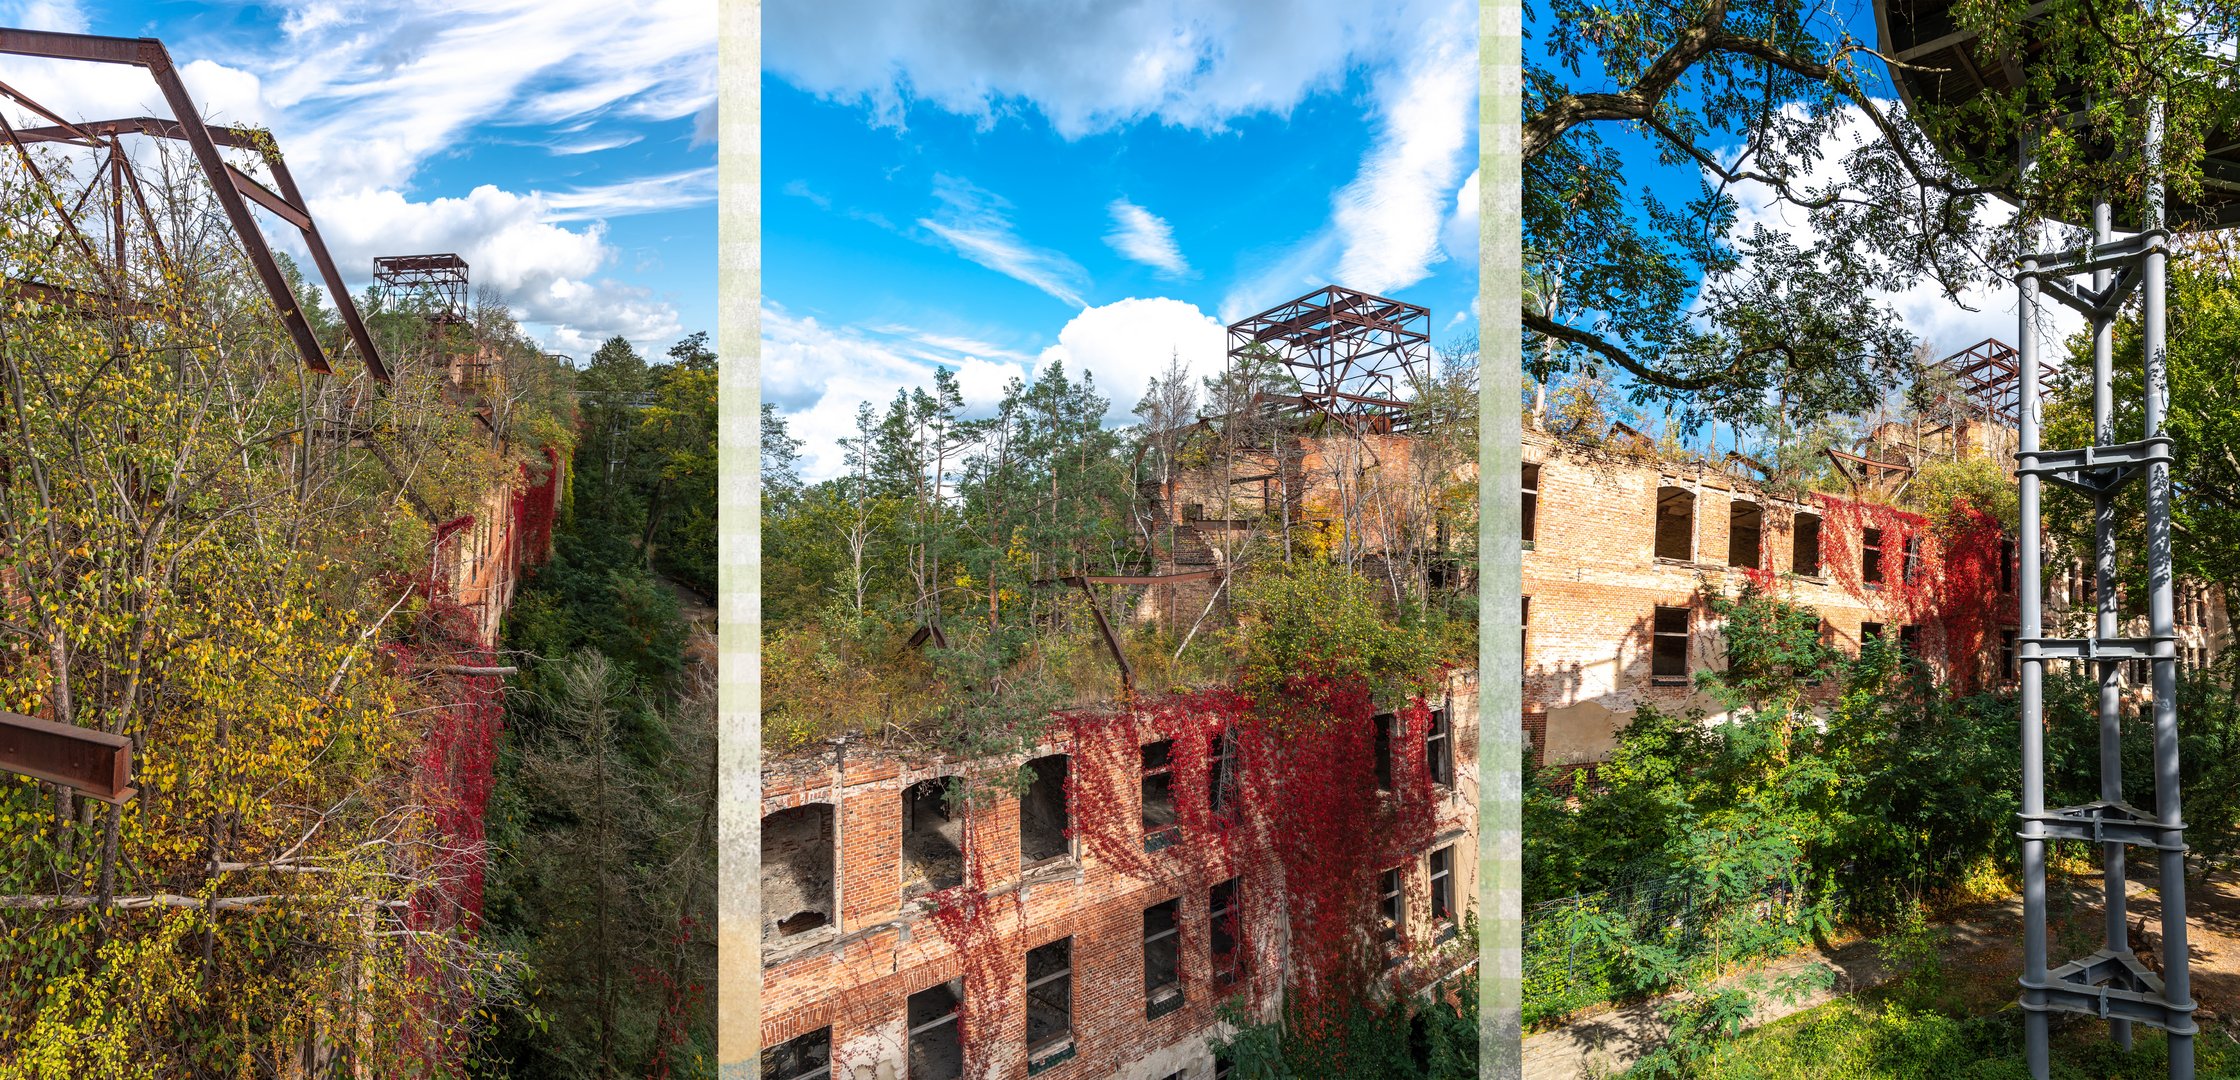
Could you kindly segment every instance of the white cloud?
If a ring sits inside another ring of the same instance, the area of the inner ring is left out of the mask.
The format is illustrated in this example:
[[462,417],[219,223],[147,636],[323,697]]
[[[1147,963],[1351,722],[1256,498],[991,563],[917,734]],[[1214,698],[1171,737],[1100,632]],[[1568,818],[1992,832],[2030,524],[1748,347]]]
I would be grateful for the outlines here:
[[918,219],[918,225],[932,233],[961,257],[1036,288],[1073,307],[1085,306],[1080,294],[1088,285],[1087,272],[1062,253],[1032,246],[1018,236],[1005,212],[1011,207],[1006,200],[955,177],[937,175],[933,194],[944,204],[932,217]]
[[[1994,280],[1964,290],[1956,303],[1933,281],[1922,281],[1901,292],[1874,291],[1869,295],[1890,305],[1900,318],[1902,326],[1921,340],[1936,357],[1948,356],[1990,337],[2015,345],[2019,332],[2017,291],[2010,280]],[[1734,235],[1747,236],[1758,224],[1775,233],[1794,237],[1799,246],[1810,245],[1817,235],[1805,211],[1779,200],[1767,187],[1752,184],[1737,191],[1739,206]],[[1873,134],[1857,107],[1847,107],[1847,118],[1832,131],[1818,162],[1801,180],[1799,190],[1814,190],[1842,179],[1842,159]],[[2040,333],[2048,344],[2059,342],[2084,328],[2083,317],[2057,302],[2041,303]],[[2008,204],[1994,200],[1983,211],[1994,225],[2004,225],[2014,213]],[[1733,150],[1727,150],[1724,158],[1732,160]]]
[[1171,357],[1179,357],[1196,377],[1214,374],[1225,364],[1226,326],[1191,303],[1163,297],[1131,298],[1084,310],[1061,329],[1057,342],[1041,352],[1041,364],[1062,361],[1073,378],[1085,371],[1092,373],[1101,392],[1111,401],[1106,421],[1117,424],[1131,422],[1134,406],[1143,398],[1151,378],[1166,371]]
[[1116,228],[1106,236],[1107,243],[1126,257],[1157,269],[1165,277],[1180,277],[1188,274],[1190,269],[1173,238],[1169,223],[1123,197],[1112,201],[1109,209]]
[[[581,154],[628,145],[644,137],[621,122],[670,120],[709,113],[714,99],[714,6],[704,0],[664,0],[618,7],[600,0],[407,0],[297,0],[282,4],[277,38],[166,39],[184,81],[207,121],[271,128],[345,276],[356,287],[366,283],[374,255],[456,250],[470,259],[475,284],[495,286],[522,321],[563,351],[619,333],[644,347],[678,331],[676,305],[641,288],[597,276],[616,256],[604,241],[604,218],[707,204],[713,200],[713,169],[642,177],[563,192],[508,192],[486,184],[461,197],[422,198],[411,188],[428,160],[454,151],[470,133],[494,126],[535,127],[570,138],[546,143],[554,153]],[[151,80],[136,71],[32,61],[10,66],[9,82],[73,119],[170,113]],[[0,10],[0,22],[76,31],[88,28],[71,0],[30,0]],[[283,248],[300,251],[289,229],[268,230]]]
[[0,24],[23,29],[70,33],[85,33],[88,27],[88,20],[79,5],[72,0],[20,0],[20,2],[0,4]]
[[644,351],[665,347],[682,329],[673,306],[636,287],[597,278],[612,256],[600,224],[576,231],[559,226],[545,196],[516,194],[485,184],[460,197],[413,202],[395,190],[365,191],[316,201],[313,210],[322,224],[322,234],[341,265],[369,267],[376,256],[404,252],[456,252],[469,263],[472,282],[498,290],[521,321],[538,331],[548,346],[570,354],[620,333]]
[[1220,130],[1229,120],[1255,113],[1285,113],[1313,91],[1337,85],[1360,52],[1380,46],[1389,26],[1410,24],[1404,10],[1332,0],[1280,3],[1269,0],[1116,0],[1108,3],[1022,4],[990,0],[900,5],[870,0],[774,0],[763,7],[765,67],[797,86],[834,99],[865,102],[883,123],[902,124],[909,104],[920,102],[988,121],[1022,106],[1040,111],[1068,139],[1148,119],[1199,130]]
[[545,195],[544,202],[554,213],[549,220],[558,221],[601,219],[685,208],[712,202],[716,191],[716,169],[711,166],[666,175],[641,178]]
[[899,387],[930,386],[937,366],[955,371],[967,415],[984,415],[999,401],[1009,380],[1031,377],[1033,359],[1021,353],[990,348],[968,337],[927,332],[895,324],[867,330],[828,327],[814,316],[794,314],[766,299],[762,309],[761,375],[763,397],[787,416],[792,436],[804,441],[801,474],[812,481],[830,478],[846,471],[839,440],[852,434],[858,404],[868,402],[882,411]]
[[1355,180],[1336,195],[1333,223],[1344,245],[1337,269],[1338,283],[1378,294],[1395,291],[1421,281],[1442,258],[1441,237],[1464,164],[1464,151],[1469,143],[1478,84],[1475,41],[1463,16],[1476,14],[1468,8],[1453,4],[1422,30],[1415,57],[1379,74],[1373,83],[1380,128]]
[[1447,259],[1459,262],[1477,263],[1481,241],[1479,209],[1481,198],[1479,184],[1479,171],[1474,168],[1455,196],[1455,204],[1444,231],[1443,244]]
[[1082,311],[1059,330],[1056,341],[1033,355],[993,345],[966,334],[945,333],[892,324],[868,328],[836,328],[765,299],[762,310],[762,393],[787,418],[792,436],[805,441],[801,471],[805,479],[820,480],[838,475],[846,469],[839,440],[851,434],[858,405],[867,402],[882,411],[899,388],[930,385],[937,366],[955,372],[968,417],[990,415],[1012,379],[1030,379],[1049,363],[1062,361],[1071,379],[1087,371],[1112,404],[1107,423],[1128,423],[1152,376],[1165,371],[1171,355],[1180,356],[1196,378],[1217,372],[1225,359],[1225,327],[1185,301],[1136,297]]

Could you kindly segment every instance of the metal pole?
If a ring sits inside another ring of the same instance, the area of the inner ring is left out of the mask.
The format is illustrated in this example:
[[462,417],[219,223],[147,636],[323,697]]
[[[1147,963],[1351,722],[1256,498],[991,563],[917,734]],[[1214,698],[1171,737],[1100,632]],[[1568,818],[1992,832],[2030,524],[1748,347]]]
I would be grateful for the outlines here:
[[[2024,967],[2021,1002],[2024,1011],[2026,1060],[2033,1080],[2050,1080],[2049,1025],[2043,988],[2047,978],[2045,859],[2042,702],[2041,611],[2040,477],[2028,471],[2020,477],[2018,559],[2020,571],[2018,613],[2023,636],[2021,640],[2021,853],[2024,900]],[[2039,372],[2036,314],[2039,286],[2035,253],[2024,256],[2017,278],[2019,293],[2018,347],[2021,376],[2019,407],[2018,458],[2039,450]]]
[[[2112,803],[2122,802],[2120,660],[2104,659],[2098,662],[2098,698],[2100,797]],[[2115,491],[2102,491],[2094,496],[2096,636],[2105,640],[2117,636]],[[2116,443],[2112,417],[2112,349],[2113,313],[2091,319],[2093,370],[2093,443],[2104,446]],[[2114,954],[2128,953],[2126,845],[2118,840],[2102,844],[2104,863],[2104,947]],[[2095,248],[2102,247],[2112,239],[2112,207],[2104,195],[2094,201],[2093,222]],[[2124,1050],[2132,1048],[2131,1022],[2113,1017],[2108,1021],[2111,1038]],[[2095,292],[2105,292],[2114,276],[2109,269],[2097,269],[2091,277]]]
[[[2184,885],[2184,850],[2177,726],[2169,466],[2166,454],[2151,461],[2148,471],[2149,632],[2154,641],[2152,663],[2156,816],[2160,828],[2158,890],[2162,902],[2163,996],[2166,1006],[2183,1011],[2168,1033],[2170,1079],[2191,1080],[2195,1072]],[[2163,437],[2167,395],[2166,348],[2166,248],[2157,237],[2143,259],[2144,440]],[[2148,234],[2158,234],[2164,224],[2164,191],[2161,177],[2162,103],[2150,101],[2145,154],[2148,183],[2142,225]]]

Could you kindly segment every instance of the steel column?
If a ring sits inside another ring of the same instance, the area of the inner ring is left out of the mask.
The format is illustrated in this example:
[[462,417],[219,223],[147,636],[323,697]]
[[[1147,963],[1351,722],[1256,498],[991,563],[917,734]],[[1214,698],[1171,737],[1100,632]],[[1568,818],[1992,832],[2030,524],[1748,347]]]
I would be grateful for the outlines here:
[[[2050,1013],[2065,1012],[2105,1018],[2113,1041],[2128,1050],[2135,1022],[2163,1029],[2168,1037],[2168,1077],[2193,1080],[2193,1022],[2185,920],[2183,827],[2180,804],[2169,492],[2170,441],[2164,432],[2166,394],[2166,239],[2160,183],[2150,181],[2139,234],[2117,242],[2107,199],[2094,204],[2092,243],[2085,248],[2023,258],[2016,277],[2020,294],[2021,408],[2017,467],[2021,504],[2020,566],[2022,787],[2020,840],[2024,878],[2024,972],[2020,981],[2027,1065],[2037,1080],[2050,1076]],[[2044,664],[2061,658],[2084,662],[2097,677],[2100,789],[2096,802],[2047,810],[2044,789]],[[2048,637],[2042,614],[2042,483],[2048,479],[2093,499],[2095,608],[2091,636],[2075,639]],[[2041,448],[2041,387],[2036,316],[2041,295],[2078,309],[2089,321],[2094,383],[2092,445],[2052,452]],[[2104,940],[2097,952],[2048,970],[2046,844],[2061,839],[2096,843],[2103,849]],[[2155,805],[2151,814],[2125,801],[2121,774],[2122,721],[2119,677],[2124,661],[2145,660],[2152,668]],[[2127,483],[2147,482],[2148,634],[2123,638],[2118,624],[2116,500]],[[2114,323],[2134,287],[2141,303],[2145,384],[2141,438],[2135,442],[2116,442],[2112,334]],[[2126,846],[2152,847],[2158,853],[2163,955],[2160,975],[2144,966],[2128,944]],[[2145,173],[2159,176],[2159,110],[2150,119]]]

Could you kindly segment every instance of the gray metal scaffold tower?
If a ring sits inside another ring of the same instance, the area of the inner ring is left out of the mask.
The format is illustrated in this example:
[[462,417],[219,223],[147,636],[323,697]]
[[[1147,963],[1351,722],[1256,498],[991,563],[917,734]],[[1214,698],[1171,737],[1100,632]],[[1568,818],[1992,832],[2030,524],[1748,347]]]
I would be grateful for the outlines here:
[[[2192,1080],[2195,1032],[2188,963],[2176,703],[2176,663],[2169,503],[2171,440],[2163,431],[2166,400],[2166,234],[2159,185],[2151,184],[2141,232],[2115,240],[2107,200],[2094,203],[2094,240],[2084,247],[2025,258],[2015,278],[2020,292],[2021,409],[2017,471],[2020,483],[2021,649],[2021,840],[2025,909],[2024,972],[2021,980],[2027,1062],[2035,1078],[2050,1071],[2050,1013],[2067,1011],[2104,1018],[2116,1043],[2128,1049],[2135,1021],[2168,1032],[2170,1078]],[[2096,612],[2090,637],[2046,637],[2042,612],[2041,494],[2046,481],[2084,492],[2094,504]],[[2044,763],[2044,665],[2061,659],[2090,664],[2098,680],[2100,798],[2087,804],[2047,808]],[[2045,295],[2084,313],[2090,325],[2094,374],[2092,445],[2060,450],[2042,449],[2037,310]],[[2046,853],[2051,840],[2083,840],[2103,847],[2105,936],[2098,951],[2048,968]],[[2148,635],[2118,637],[2115,498],[2125,485],[2147,483]],[[2144,809],[2126,799],[2121,766],[2122,717],[2118,673],[2124,661],[2152,664],[2154,806]],[[2112,329],[2120,310],[2135,291],[2142,307],[2145,376],[2142,438],[2118,443],[2113,421]],[[2147,969],[2129,945],[2127,914],[2127,848],[2135,846],[2155,852],[2162,920],[2162,973]],[[2159,136],[2150,133],[2148,151],[2151,161]]]
[[[2195,1003],[2191,997],[2180,778],[2171,505],[2172,442],[2164,427],[2168,399],[2166,277],[2172,219],[2217,228],[2240,224],[2240,193],[2212,186],[2184,203],[2173,202],[2165,185],[2163,112],[2158,101],[2140,102],[2148,121],[2141,162],[2143,198],[2130,235],[2118,237],[2109,199],[2092,201],[2088,241],[2075,249],[2026,255],[2014,276],[2019,292],[2020,677],[2021,808],[2019,834],[2024,877],[2024,970],[2020,981],[2027,1065],[2038,1080],[2049,1077],[2051,1016],[2076,1013],[2107,1021],[2112,1040],[2129,1049],[2135,1024],[2166,1031],[2171,1080],[2194,1077]],[[2023,86],[2048,28],[2028,25],[2046,9],[2032,8],[2019,46],[2004,52],[1958,24],[1952,0],[1875,0],[1881,51],[1908,110],[1950,108]],[[2096,609],[2090,635],[2082,638],[2049,637],[2043,616],[2042,495],[2048,482],[2084,493],[2093,502]],[[2045,803],[2045,665],[2061,661],[2084,663],[2098,680],[2100,798],[2081,805],[2049,808]],[[2081,312],[2089,324],[2093,367],[2093,435],[2087,447],[2042,448],[2039,307],[2048,298]],[[2104,934],[2100,948],[2054,967],[2048,957],[2047,845],[2060,839],[2098,844],[2103,854]],[[2132,483],[2146,483],[2147,634],[2120,637],[2116,590],[2118,494]],[[2121,766],[2123,726],[2118,671],[2127,660],[2151,665],[2153,778],[2151,808],[2129,801]],[[1938,148],[1955,168],[1999,190],[2032,165],[2027,143],[1995,132],[1947,130],[1938,135]],[[2142,316],[2144,383],[2136,441],[2116,441],[2112,325],[2134,298]],[[2162,930],[2159,972],[2144,964],[2129,943],[2126,858],[2133,847],[2155,858]],[[2221,176],[2240,164],[2240,140],[2218,139],[2204,151],[2204,168]]]

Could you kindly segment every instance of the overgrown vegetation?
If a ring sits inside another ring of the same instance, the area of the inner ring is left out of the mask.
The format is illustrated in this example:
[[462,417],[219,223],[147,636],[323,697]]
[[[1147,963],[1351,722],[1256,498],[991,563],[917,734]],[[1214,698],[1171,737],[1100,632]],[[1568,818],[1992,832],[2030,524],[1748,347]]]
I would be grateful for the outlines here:
[[[434,729],[460,719],[456,681],[429,668],[460,655],[459,608],[429,575],[438,528],[540,473],[545,444],[567,452],[565,375],[488,304],[461,331],[513,388],[479,420],[445,371],[455,345],[416,311],[372,312],[371,329],[397,377],[384,391],[371,386],[315,289],[296,296],[339,374],[310,373],[280,323],[194,170],[168,158],[167,182],[148,192],[164,241],[60,243],[57,213],[78,195],[66,163],[0,172],[0,259],[8,277],[64,291],[0,290],[0,580],[5,582],[0,708],[131,738],[138,797],[118,807],[24,777],[0,780],[0,1077],[279,1075],[298,1061],[404,1077],[442,1071],[465,1038],[473,1004],[508,993],[516,965],[472,938],[472,857],[455,850],[444,817],[462,795],[420,768]],[[129,319],[71,294],[136,303]]]
[[[1141,693],[1232,684],[1260,653],[1292,646],[1238,626],[1235,614],[1291,604],[1279,584],[1252,585],[1261,568],[1330,565],[1375,594],[1387,622],[1424,630],[1433,647],[1405,658],[1427,674],[1439,656],[1474,656],[1474,604],[1451,584],[1468,561],[1475,511],[1475,344],[1467,341],[1441,353],[1438,377],[1407,391],[1420,404],[1406,454],[1384,463],[1371,443],[1334,426],[1319,432],[1278,431],[1263,414],[1262,398],[1289,385],[1273,361],[1245,362],[1198,382],[1178,362],[1152,384],[1129,428],[1108,427],[1109,404],[1092,379],[1054,364],[1010,385],[989,416],[970,419],[952,373],[939,371],[932,386],[902,390],[883,411],[865,404],[843,444],[846,472],[810,483],[798,474],[800,446],[772,407],[763,413],[764,748],[779,754],[840,733],[871,732],[987,753],[1037,730],[1032,719],[1055,707],[1090,705],[1120,696],[1120,679],[1091,607],[1113,625]],[[1182,504],[1206,521],[1204,565],[1228,571],[1173,619],[1143,620],[1137,609],[1168,586],[1069,584],[1076,575],[1143,575],[1191,544]],[[1226,479],[1250,474],[1263,463],[1273,492]]]
[[[1892,643],[1872,639],[1857,658],[1841,656],[1818,641],[1816,612],[1750,588],[1710,602],[1725,631],[1728,665],[1698,679],[1730,709],[1723,723],[1643,707],[1624,731],[1609,762],[1562,785],[1545,771],[1528,773],[1524,825],[1528,1024],[1546,1024],[1601,1002],[1661,994],[1748,960],[1787,952],[1844,928],[1900,926],[1917,911],[2006,894],[2015,871],[2011,829],[2019,784],[2011,692],[1955,694]],[[2228,670],[2191,671],[2180,684],[2188,821],[2197,840],[2190,865],[2197,874],[2232,847],[2240,819],[2233,797],[2240,726]],[[2097,727],[2091,677],[2061,664],[2046,676],[2049,800],[2069,805],[2097,798]],[[2126,775],[2148,776],[2146,719],[2127,717]],[[1831,680],[1838,692],[1825,707],[1811,705],[1804,688],[1814,679]]]
[[572,460],[573,496],[555,531],[554,557],[521,590],[506,625],[506,644],[524,667],[507,694],[507,731],[490,821],[493,862],[486,901],[485,937],[518,953],[528,969],[519,1006],[501,1011],[484,1033],[475,1064],[489,1075],[515,1077],[713,1077],[715,721],[706,627],[694,627],[679,593],[713,582],[714,358],[696,333],[669,349],[669,363],[650,366],[619,337],[603,345],[580,374],[584,434]]

